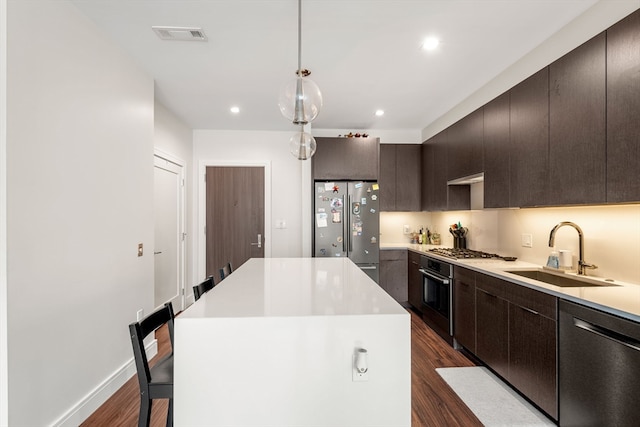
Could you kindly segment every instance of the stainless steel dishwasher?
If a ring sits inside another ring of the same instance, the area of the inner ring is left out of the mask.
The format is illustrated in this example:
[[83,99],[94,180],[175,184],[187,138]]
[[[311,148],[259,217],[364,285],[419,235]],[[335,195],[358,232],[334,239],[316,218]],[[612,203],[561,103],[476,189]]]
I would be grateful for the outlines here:
[[640,405],[637,400],[640,395],[640,324],[567,301],[559,300],[559,424],[566,427],[575,426],[585,427],[590,426],[638,426],[640,422]]

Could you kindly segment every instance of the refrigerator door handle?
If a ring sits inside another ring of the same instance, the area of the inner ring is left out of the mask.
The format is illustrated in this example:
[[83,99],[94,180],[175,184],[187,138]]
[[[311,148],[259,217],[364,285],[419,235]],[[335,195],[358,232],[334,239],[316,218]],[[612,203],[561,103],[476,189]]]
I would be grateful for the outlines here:
[[349,194],[348,197],[348,215],[349,221],[348,238],[348,242],[349,242],[348,247],[348,251],[350,254],[353,250],[352,243],[352,229],[351,220],[352,222],[351,216],[352,210],[351,212],[352,207],[351,202],[351,194]]
[[347,218],[348,220],[347,210],[345,204],[346,195],[343,195],[342,199],[343,205],[343,212],[344,212],[342,220],[343,222],[343,232],[342,245],[343,249],[342,250],[345,254],[345,256],[347,256],[346,241],[345,241],[348,237]]

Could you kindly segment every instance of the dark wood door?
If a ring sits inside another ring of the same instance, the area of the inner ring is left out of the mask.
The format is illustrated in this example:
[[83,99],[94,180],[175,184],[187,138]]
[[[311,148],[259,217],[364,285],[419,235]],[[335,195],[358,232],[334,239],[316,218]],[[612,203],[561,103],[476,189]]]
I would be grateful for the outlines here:
[[473,271],[456,267],[454,273],[454,336],[457,342],[475,354],[476,348],[476,295],[475,274]]
[[490,366],[499,374],[505,378],[508,378],[508,316],[509,312],[508,307],[509,303],[495,294],[480,287],[480,283],[476,283],[476,319],[477,325],[476,332],[476,355],[485,363]]
[[432,186],[431,195],[431,208],[428,210],[439,211],[445,211],[448,207],[447,169],[447,155],[448,131],[444,130],[432,138],[434,143],[431,148],[433,153],[433,159],[431,167],[430,178],[430,185]]
[[449,160],[447,174],[449,180],[458,178],[482,172],[484,167],[483,160],[483,108],[480,108],[461,119],[449,128],[448,137],[448,158]]
[[380,157],[379,192],[379,209],[382,211],[396,211],[396,145],[392,144],[380,144]]
[[511,147],[510,156],[511,173],[510,186],[510,205],[518,207],[527,207],[547,204],[549,169],[549,93],[548,66],[514,87],[510,92],[510,143]]
[[549,97],[549,180],[550,184],[547,201],[551,205],[604,203],[606,198],[606,39],[604,32],[549,65],[550,92]]
[[420,268],[420,254],[412,251],[408,251],[408,301],[410,305],[420,312],[422,311],[423,297],[423,277],[419,270]]
[[607,186],[607,202],[636,202],[640,200],[640,122],[640,9],[607,30],[607,168],[606,172]]
[[397,301],[401,303],[406,303],[408,299],[407,264],[407,250],[380,250],[380,286],[392,297]]
[[514,304],[509,304],[509,382],[551,416],[557,419],[556,355],[556,334],[557,322],[529,308]]
[[484,196],[484,208],[499,208],[510,207],[509,193],[510,183],[510,148],[509,139],[510,97],[508,92],[501,95],[485,105],[484,110]]
[[421,211],[421,146],[416,144],[398,144],[396,147],[396,163],[395,167],[396,173],[396,211]]
[[249,259],[255,257],[264,257],[264,167],[220,167],[206,167],[206,274],[219,278],[218,270],[230,261],[234,269],[240,266]]

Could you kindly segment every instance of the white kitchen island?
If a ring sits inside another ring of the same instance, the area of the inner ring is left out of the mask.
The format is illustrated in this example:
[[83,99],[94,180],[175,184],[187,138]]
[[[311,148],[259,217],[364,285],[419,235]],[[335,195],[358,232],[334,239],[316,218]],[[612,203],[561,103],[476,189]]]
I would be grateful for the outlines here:
[[[273,258],[269,259],[251,259],[175,319],[174,420],[176,426],[296,426],[387,426],[398,427],[411,425],[411,355],[410,314],[347,258]],[[354,355],[359,349],[367,349],[367,371],[363,376],[354,375]]]

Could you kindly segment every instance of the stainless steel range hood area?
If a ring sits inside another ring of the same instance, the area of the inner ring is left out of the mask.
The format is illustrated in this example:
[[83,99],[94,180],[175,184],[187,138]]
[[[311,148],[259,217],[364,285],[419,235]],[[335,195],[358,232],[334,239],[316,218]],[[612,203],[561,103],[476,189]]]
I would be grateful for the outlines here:
[[470,210],[480,210],[484,208],[484,173],[474,174],[448,181],[447,185],[451,186],[466,185],[470,186]]

